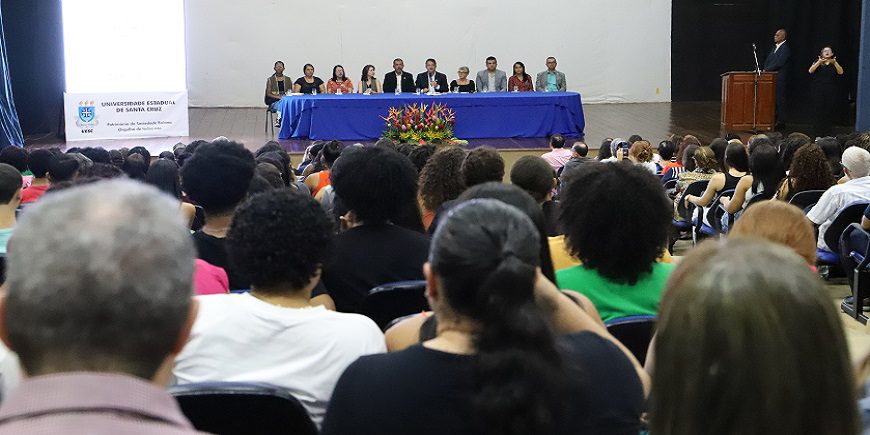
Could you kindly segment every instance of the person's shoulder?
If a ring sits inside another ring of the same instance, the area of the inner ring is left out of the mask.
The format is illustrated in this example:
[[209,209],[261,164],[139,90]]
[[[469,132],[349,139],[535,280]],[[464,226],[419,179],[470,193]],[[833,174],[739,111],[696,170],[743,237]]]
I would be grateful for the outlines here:
[[370,335],[380,337],[381,341],[383,338],[383,334],[374,321],[368,317],[360,314],[352,313],[347,313],[328,310],[324,310],[323,317],[329,324],[331,328],[345,328],[349,331],[353,331],[357,335]]

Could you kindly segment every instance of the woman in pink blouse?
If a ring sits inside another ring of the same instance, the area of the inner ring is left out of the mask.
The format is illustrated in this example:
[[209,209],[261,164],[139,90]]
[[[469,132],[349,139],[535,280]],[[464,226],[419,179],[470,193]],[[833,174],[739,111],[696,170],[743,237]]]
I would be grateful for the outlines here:
[[514,74],[508,79],[508,91],[517,92],[529,92],[534,91],[534,84],[530,75],[525,72],[525,65],[521,62],[516,62],[513,67]]
[[352,81],[346,77],[343,67],[340,65],[336,65],[333,69],[333,76],[327,83],[327,93],[332,94],[336,94],[340,90],[342,94],[346,94],[353,93],[354,89]]

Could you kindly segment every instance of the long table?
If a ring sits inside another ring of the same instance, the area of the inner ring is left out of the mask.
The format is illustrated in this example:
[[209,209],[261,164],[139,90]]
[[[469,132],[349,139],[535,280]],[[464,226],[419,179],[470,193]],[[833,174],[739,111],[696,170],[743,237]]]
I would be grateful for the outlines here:
[[374,140],[380,137],[386,127],[383,118],[387,116],[389,108],[413,104],[444,103],[456,113],[455,135],[461,139],[496,138],[539,138],[559,133],[569,137],[583,137],[585,124],[580,94],[572,92],[555,92],[551,93],[525,92],[521,93],[489,93],[428,95],[404,94],[397,95],[391,94],[304,95],[283,97],[278,106],[282,120],[279,139],[342,140]]

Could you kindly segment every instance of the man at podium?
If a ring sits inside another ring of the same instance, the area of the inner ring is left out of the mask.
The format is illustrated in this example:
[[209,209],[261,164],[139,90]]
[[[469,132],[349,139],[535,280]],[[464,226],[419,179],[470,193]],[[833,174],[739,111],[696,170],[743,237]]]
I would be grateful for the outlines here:
[[778,29],[774,36],[774,45],[768,55],[764,64],[764,71],[777,72],[776,103],[776,117],[778,126],[784,123],[785,118],[786,100],[786,92],[788,80],[788,74],[790,54],[790,48],[787,39],[787,33],[785,29]]

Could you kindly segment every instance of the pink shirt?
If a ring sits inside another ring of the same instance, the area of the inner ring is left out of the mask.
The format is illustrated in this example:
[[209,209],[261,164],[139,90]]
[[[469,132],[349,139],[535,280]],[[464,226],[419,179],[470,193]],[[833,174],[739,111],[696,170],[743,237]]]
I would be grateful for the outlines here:
[[196,295],[224,294],[229,293],[229,285],[228,276],[226,272],[223,268],[213,265],[201,259],[195,259],[194,282],[194,290]]
[[24,380],[0,405],[0,435],[41,434],[109,434],[168,435],[199,434],[183,414],[175,400],[163,389],[145,380],[126,375],[92,372],[73,372],[40,376]]
[[554,170],[557,170],[565,165],[566,162],[571,159],[572,153],[571,149],[565,148],[561,148],[559,149],[555,149],[549,152],[542,155],[541,157],[549,163]]

